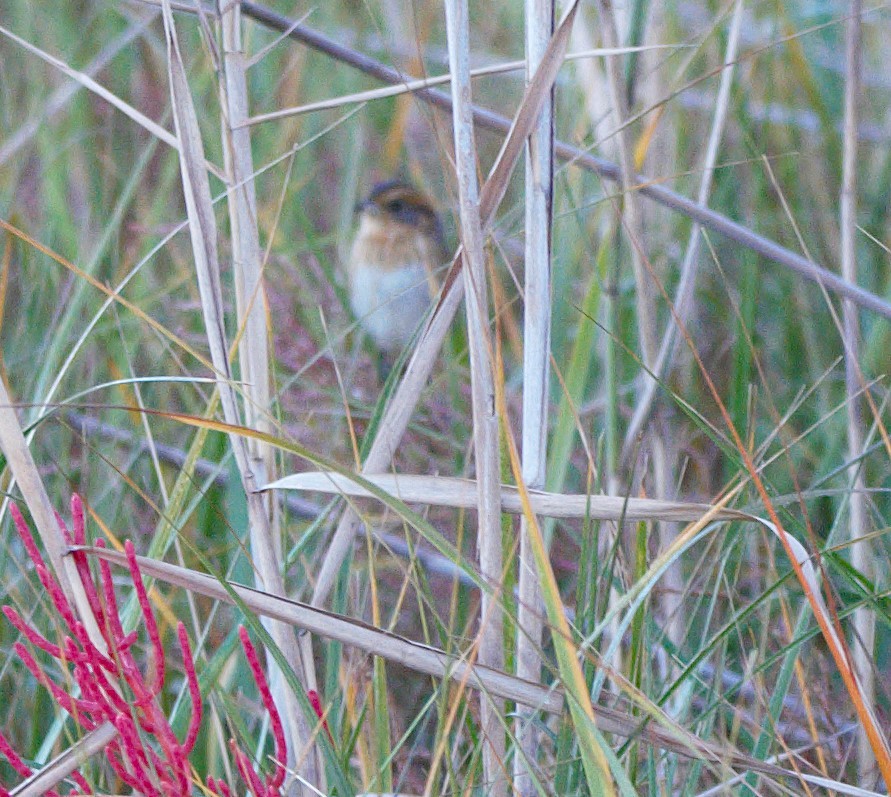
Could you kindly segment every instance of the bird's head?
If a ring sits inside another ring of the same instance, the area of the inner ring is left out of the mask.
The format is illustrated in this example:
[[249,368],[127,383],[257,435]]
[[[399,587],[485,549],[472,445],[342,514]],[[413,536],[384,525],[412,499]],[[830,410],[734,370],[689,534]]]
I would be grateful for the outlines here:
[[443,241],[443,235],[438,215],[432,202],[427,196],[413,186],[403,181],[394,180],[378,184],[374,187],[366,199],[357,204],[356,209],[360,216],[377,223],[403,228],[406,233],[420,233],[428,235],[440,245]]

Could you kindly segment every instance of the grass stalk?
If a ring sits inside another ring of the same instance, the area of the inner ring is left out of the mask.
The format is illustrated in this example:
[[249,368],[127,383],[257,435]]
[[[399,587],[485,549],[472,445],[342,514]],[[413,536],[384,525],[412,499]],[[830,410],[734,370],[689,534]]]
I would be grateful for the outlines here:
[[[554,111],[552,90],[544,104],[534,132],[528,139],[525,164],[525,258],[523,358],[522,475],[526,485],[533,489],[545,488],[546,477],[548,423],[550,404],[551,240],[553,202],[553,169]],[[542,612],[543,604],[527,519],[522,517],[520,523],[520,540],[518,593],[517,675],[532,682],[540,681],[542,664],[539,652],[543,630]],[[525,5],[527,82],[531,80],[544,54],[554,28],[554,0],[527,0]],[[519,751],[513,758],[514,789],[522,797],[531,797],[537,793],[535,779],[529,769],[537,759],[537,731],[533,716],[518,711],[515,736]]]
[[[743,0],[738,0],[735,4],[730,26],[718,93],[707,146],[703,159],[700,181],[696,201],[700,206],[708,206],[722,137],[727,123],[730,104],[730,92],[733,85],[743,14]],[[670,317],[662,336],[658,354],[652,372],[652,378],[645,379],[631,419],[626,428],[622,450],[623,457],[627,457],[647,419],[654,400],[659,381],[670,367],[675,353],[677,340],[677,323]],[[674,311],[683,322],[687,323],[692,313],[694,290],[699,269],[699,255],[702,227],[698,222],[692,225],[673,302]]]
[[[860,459],[864,448],[864,431],[861,390],[865,380],[860,367],[860,326],[857,307],[850,301],[844,301],[842,306],[845,361],[845,376],[848,455],[854,464],[850,481],[849,518],[852,564],[869,584],[873,582],[875,573],[872,543],[866,537],[869,530],[865,491],[864,464]],[[846,24],[846,67],[844,102],[842,183],[840,200],[841,272],[844,278],[854,284],[858,283],[857,254],[858,223],[857,218],[858,201],[857,176],[859,162],[858,141],[859,111],[862,83],[862,4],[860,0],[852,0]],[[873,661],[875,649],[875,613],[865,606],[854,612],[852,632],[853,664],[867,704],[874,705],[876,697],[875,671]],[[857,741],[857,760],[860,782],[865,784],[874,781],[876,776],[876,758],[865,727],[861,725]]]
[[[168,71],[183,186],[189,222],[190,235],[209,346],[218,381],[222,410],[227,423],[239,425],[241,418],[229,359],[225,328],[216,227],[200,130],[181,55],[171,9],[166,3],[163,14],[168,50]],[[244,439],[233,434],[230,438],[247,502],[251,550],[260,584],[271,593],[283,595],[284,591],[266,499],[255,490],[264,473],[255,471],[256,461]],[[304,749],[309,738],[300,705],[292,690],[285,688],[278,668],[272,665],[270,683],[283,703],[281,710],[291,737],[290,750],[295,753]],[[300,655],[292,630],[281,624],[271,624],[271,635],[288,660],[299,667]],[[252,217],[246,208],[236,213],[236,222]],[[235,236],[237,242],[250,232],[238,229]],[[249,180],[230,183],[248,190]],[[235,44],[234,31],[227,34],[227,45]],[[319,776],[310,763],[307,774]],[[239,24],[233,9],[234,16],[227,24]],[[240,193],[241,201],[245,201],[248,194]],[[259,247],[255,264],[259,268]],[[265,341],[265,324],[261,328]]]
[[[477,501],[477,544],[482,577],[493,585],[500,584],[503,566],[499,491],[500,483],[499,420],[494,400],[493,347],[489,323],[489,307],[483,233],[477,177],[478,163],[470,97],[469,9],[466,0],[446,0],[446,17],[450,71],[452,75],[453,131],[460,225],[460,237],[464,254],[463,274],[470,354],[473,437],[478,490]],[[483,751],[483,779],[493,797],[502,797],[507,794],[507,784],[502,774],[506,761],[506,738],[503,725],[504,704],[497,700],[480,700],[480,710]],[[480,664],[497,669],[504,669],[504,620],[502,615],[500,590],[496,589],[493,595],[482,594],[478,642]]]

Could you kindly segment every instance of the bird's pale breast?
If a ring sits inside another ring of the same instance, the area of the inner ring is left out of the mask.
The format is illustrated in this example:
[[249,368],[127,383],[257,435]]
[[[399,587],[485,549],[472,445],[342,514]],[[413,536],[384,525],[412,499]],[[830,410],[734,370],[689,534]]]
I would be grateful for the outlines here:
[[408,344],[431,303],[433,282],[433,269],[440,264],[430,263],[433,254],[425,235],[399,225],[381,223],[377,218],[363,216],[350,256],[350,290],[351,306],[361,325],[383,352],[396,353]]
[[359,263],[354,265],[351,277],[351,303],[353,311],[364,329],[372,338],[381,350],[392,353],[402,349],[410,340],[421,321],[431,301],[426,267],[419,263],[396,269],[384,269],[377,265]]

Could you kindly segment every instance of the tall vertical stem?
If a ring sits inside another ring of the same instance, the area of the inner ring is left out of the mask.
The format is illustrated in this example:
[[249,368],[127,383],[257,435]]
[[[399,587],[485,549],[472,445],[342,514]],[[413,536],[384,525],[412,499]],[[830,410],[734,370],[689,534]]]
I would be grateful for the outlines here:
[[[851,550],[852,564],[870,583],[875,578],[871,547],[868,541],[859,539],[867,533],[867,518],[861,457],[863,453],[863,429],[862,404],[859,395],[864,379],[859,367],[859,323],[857,307],[847,298],[843,303],[843,325],[847,402],[846,401],[848,453],[853,465],[849,503],[850,513],[849,538],[853,544]],[[844,104],[844,129],[842,186],[840,200],[841,264],[842,276],[853,284],[857,282],[856,250],[857,180],[859,101],[862,63],[861,0],[852,0],[846,27],[846,78]],[[875,697],[873,658],[875,638],[875,619],[873,611],[868,605],[854,611],[853,628],[856,638],[853,643],[854,668],[862,686],[865,701],[873,705]],[[860,782],[866,785],[875,777],[875,758],[866,733],[862,732],[858,735],[857,754]]]
[[[525,232],[524,338],[522,447],[522,476],[527,488],[544,489],[547,452],[551,302],[551,238],[554,128],[552,91],[542,110],[533,133],[527,141],[525,172]],[[537,683],[541,674],[540,648],[543,630],[543,606],[540,585],[531,545],[528,520],[524,515],[521,519],[517,653],[517,675]],[[554,9],[552,0],[526,0],[526,65],[528,82],[538,66],[553,32]],[[520,712],[515,735],[520,748],[514,756],[514,788],[523,797],[531,797],[537,792],[530,769],[535,763],[537,742],[532,712]]]
[[[475,463],[478,489],[478,548],[482,575],[495,587],[500,583],[502,572],[502,548],[500,514],[500,476],[499,421],[495,403],[493,346],[489,331],[484,242],[482,230],[469,65],[469,14],[466,0],[447,0],[446,7],[449,58],[452,77],[453,121],[456,173],[459,198],[460,237],[464,248],[465,262],[463,271],[470,352]],[[484,737],[483,766],[487,794],[499,797],[508,793],[504,776],[506,743],[503,724],[504,702],[483,697],[480,705],[482,729]],[[483,592],[479,638],[479,660],[481,664],[499,669],[504,667],[504,634],[500,595],[497,589],[491,594]]]

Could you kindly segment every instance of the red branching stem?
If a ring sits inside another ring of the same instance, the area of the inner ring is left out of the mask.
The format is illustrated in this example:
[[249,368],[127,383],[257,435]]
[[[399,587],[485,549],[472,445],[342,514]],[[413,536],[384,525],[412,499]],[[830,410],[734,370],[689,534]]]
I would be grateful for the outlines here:
[[189,755],[194,747],[201,726],[203,706],[191,648],[184,624],[180,622],[177,627],[177,633],[181,650],[183,655],[183,662],[192,705],[192,712],[186,738],[182,746],[185,756]]
[[8,621],[27,639],[29,643],[53,657],[59,659],[63,658],[62,649],[57,645],[52,643],[37,632],[37,631],[26,624],[18,612],[12,607],[8,606],[4,606],[2,610]]
[[263,784],[258,775],[252,766],[249,758],[237,745],[234,739],[230,739],[229,745],[237,767],[252,794],[256,797],[263,797],[264,793]]
[[66,654],[70,654],[71,660],[85,663],[95,668],[101,668],[108,672],[116,675],[118,671],[117,663],[99,650],[90,638],[83,623],[77,622],[72,629],[76,639],[80,646],[80,650],[75,646],[73,641],[65,648]]
[[135,548],[129,539],[125,544],[125,550],[132,579],[136,593],[146,624],[146,629],[156,657],[155,663],[154,682],[150,690],[154,696],[160,693],[165,675],[165,653],[158,628],[136,559]]
[[121,750],[125,760],[129,761],[134,773],[143,773],[149,768],[149,761],[138,732],[136,725],[131,717],[124,713],[120,713],[112,719],[118,731],[121,742]]
[[0,732],[0,753],[7,759],[14,770],[23,777],[27,778],[32,774],[32,770],[25,764],[12,747],[4,735]]
[[92,575],[86,555],[83,551],[72,553],[74,562],[88,602],[91,611],[96,620],[98,627],[104,631],[106,628],[106,621],[104,611],[99,596],[92,578]]
[[232,792],[228,785],[222,780],[219,781],[208,775],[207,781],[207,785],[210,790],[221,797],[231,797]]
[[[180,745],[157,699],[163,687],[166,671],[165,654],[158,625],[136,560],[135,549],[128,540],[125,547],[130,572],[143,617],[155,665],[149,678],[137,664],[133,654],[138,632],[124,633],[109,563],[100,559],[98,587],[86,554],[77,551],[73,556],[92,612],[102,633],[107,651],[99,649],[73,611],[56,580],[51,575],[17,506],[10,507],[18,532],[57,613],[72,635],[61,634],[55,644],[29,625],[13,607],[3,607],[5,616],[28,644],[59,661],[81,689],[77,699],[51,680],[23,642],[15,642],[14,649],[38,682],[49,691],[55,701],[85,729],[92,730],[105,720],[114,723],[119,735],[106,746],[106,756],[117,777],[132,790],[148,797],[191,794],[189,755],[195,746],[201,726],[203,705],[192,650],[184,624],[177,624],[177,635],[183,657],[185,675],[193,708],[184,742]],[[237,769],[255,797],[278,797],[285,775],[286,745],[283,726],[257,653],[244,627],[239,632],[245,654],[270,722],[275,745],[276,763],[274,771],[263,780],[253,766],[253,761],[231,740],[230,745]],[[68,544],[85,545],[86,537],[83,504],[75,494],[71,501],[72,530],[57,516],[60,529]],[[26,778],[32,772],[0,733],[0,755],[4,755],[17,773]],[[233,789],[223,781],[208,777],[208,788],[219,797],[233,797]],[[94,790],[77,771],[70,778],[82,795]],[[328,733],[317,694],[310,692],[310,699]],[[0,797],[10,793],[0,786]],[[95,545],[104,548],[101,538]]]
[[74,544],[74,541],[72,535],[59,512],[54,510],[53,513],[61,534],[65,541],[66,545],[70,546]]
[[57,611],[69,628],[73,629],[77,622],[73,611],[59,585],[51,575],[45,566],[42,564],[36,567],[37,574],[42,584],[49,594]]
[[239,637],[243,646],[246,658],[256,683],[263,703],[270,717],[270,725],[275,742],[276,753],[275,758],[276,763],[274,773],[266,779],[267,787],[276,793],[283,782],[285,775],[284,763],[287,759],[287,749],[282,721],[280,715],[272,697],[266,678],[255,649],[244,626],[239,626]]
[[71,773],[70,777],[84,795],[92,793],[94,791],[82,774],[78,770]]
[[[103,596],[106,608],[107,626],[103,630],[106,641],[109,645],[110,649],[114,647],[113,640],[119,640],[125,637],[120,621],[117,600],[115,593],[110,564],[104,560],[100,560],[99,565]],[[104,547],[101,540],[97,540],[97,547]]]
[[10,512],[13,518],[15,526],[29,556],[35,566],[45,566],[44,561],[37,547],[29,528],[16,504],[10,503]]
[[85,514],[82,499],[77,493],[73,493],[70,502],[70,507],[72,519],[72,534],[73,540],[76,545],[86,545],[85,526]]
[[334,740],[330,730],[320,698],[319,694],[314,690],[307,690],[307,696],[309,701],[332,745],[334,744]]
[[138,792],[140,789],[140,780],[128,767],[128,760],[126,759],[122,750],[120,741],[116,739],[109,743],[106,749],[106,756],[116,775],[126,784]]
[[[89,657],[76,671],[79,675],[78,681],[85,694],[90,693],[104,708],[105,719],[111,720],[116,713],[126,713],[130,710],[127,702],[123,699],[115,685],[108,678],[103,670],[96,666],[96,657]],[[93,649],[88,648],[86,652],[91,653],[97,652]]]
[[[2,733],[0,733],[0,754],[3,754],[18,774],[25,778],[31,775],[32,771],[22,760],[15,751]],[[10,797],[10,793],[0,784],[0,797]],[[46,791],[47,797],[59,797],[56,791]]]
[[21,642],[16,642],[13,647],[16,653],[38,682],[51,693],[53,697],[66,712],[76,715],[81,713],[81,708],[77,706],[76,701],[52,680],[46,674],[33,657],[28,649]]
[[[105,628],[105,621],[103,611],[89,566],[86,554],[82,551],[73,553],[73,559],[91,610],[100,628]],[[85,518],[83,504],[79,495],[75,493],[72,496],[70,504],[72,519],[72,533],[68,535],[63,523],[62,525],[67,537],[75,545],[81,546],[86,545]]]

